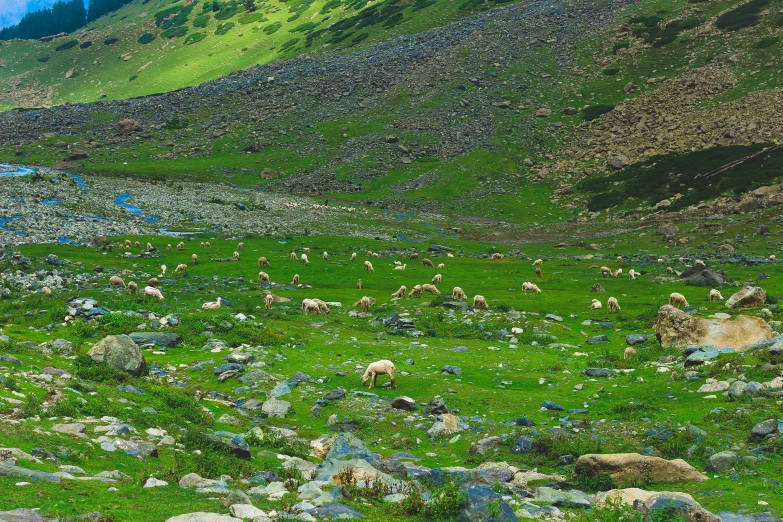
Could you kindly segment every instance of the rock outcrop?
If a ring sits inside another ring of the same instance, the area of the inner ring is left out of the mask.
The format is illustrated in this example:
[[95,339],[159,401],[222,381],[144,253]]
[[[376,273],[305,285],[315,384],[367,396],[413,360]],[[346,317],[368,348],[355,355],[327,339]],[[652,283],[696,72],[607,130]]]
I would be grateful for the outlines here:
[[707,477],[682,459],[667,460],[657,457],[646,456],[636,453],[621,453],[619,454],[590,454],[582,455],[577,461],[574,472],[577,475],[597,476],[604,475],[608,476],[617,483],[628,483],[647,478],[659,482],[702,482],[708,480]]
[[664,305],[659,311],[656,326],[656,335],[663,346],[691,346],[714,345],[717,349],[726,348],[733,348],[738,352],[744,352],[757,344],[772,338],[775,334],[766,322],[762,318],[739,315],[734,319],[704,319],[693,317],[682,311],[670,305]]

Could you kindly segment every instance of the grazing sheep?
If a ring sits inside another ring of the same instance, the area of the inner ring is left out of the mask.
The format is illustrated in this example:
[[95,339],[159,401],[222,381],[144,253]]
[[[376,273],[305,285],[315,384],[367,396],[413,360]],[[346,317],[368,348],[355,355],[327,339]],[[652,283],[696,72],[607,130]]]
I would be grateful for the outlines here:
[[419,254],[417,253],[413,253],[409,255],[409,260],[418,260],[419,256]]
[[120,286],[124,287],[126,286],[123,280],[123,279],[118,276],[113,276],[110,278],[110,282],[109,282],[111,286]]
[[454,255],[450,253],[447,253],[447,257],[452,258],[454,257]]
[[131,245],[131,240],[127,239],[125,241],[125,245],[126,247],[130,247]]
[[532,265],[534,267],[542,266],[543,264],[543,260],[539,258],[534,261]]
[[659,265],[663,265],[664,263],[664,259],[659,257],[657,261]]
[[609,267],[603,266],[601,268],[600,266],[601,275],[605,277],[609,275],[612,275],[613,272],[612,271]]
[[306,247],[302,249],[305,254],[310,254],[310,248]]
[[421,262],[422,266],[425,267],[434,268],[434,264],[433,263],[430,259],[426,258],[423,258]]
[[233,260],[236,261],[240,261],[240,255],[238,251],[234,251],[233,254]]
[[683,305],[685,307],[690,307],[685,297],[681,293],[674,293],[670,294],[669,304],[673,306]]
[[624,351],[624,360],[628,360],[635,357],[637,355],[637,351],[632,347],[627,347]]
[[405,298],[407,293],[407,289],[405,285],[401,285],[401,286],[396,292],[391,295],[392,298]]
[[184,242],[181,242],[177,244],[176,249],[179,251],[185,250],[185,247]]
[[147,286],[158,288],[159,284],[159,282],[157,278],[153,277],[148,280]]
[[134,245],[136,248],[140,248],[141,244],[138,240],[136,241],[135,241]]
[[328,260],[329,256],[328,258],[328,254],[325,250],[322,255],[323,259],[324,260]]
[[372,304],[371,300],[372,299],[367,296],[363,296],[361,299],[353,304],[353,307],[361,306],[362,313],[363,312],[368,312],[370,307]]
[[[269,276],[266,272],[262,271],[261,270],[258,274],[257,281],[260,282],[264,282],[271,283]],[[295,279],[298,279],[298,276],[295,276]]]
[[314,312],[316,315],[320,315],[320,308],[317,302],[311,299],[304,299],[302,302],[301,310],[304,315],[310,315],[310,312]]
[[483,296],[479,295],[475,295],[473,301],[473,305],[474,309],[483,310],[488,310],[488,305],[485,298]]
[[424,284],[422,285],[421,286],[422,292],[427,292],[435,294],[439,296],[441,295],[441,293],[437,288],[437,287],[431,284]]
[[638,272],[637,272],[633,269],[632,268],[629,272],[629,276],[631,280],[635,280],[637,275],[642,275]]
[[193,253],[191,257],[192,263],[194,266],[198,264],[198,258],[197,254]]
[[152,244],[149,241],[146,246],[147,250],[152,250],[153,248]]
[[202,309],[219,309],[221,306],[221,297],[218,297],[216,302],[206,302],[202,304]]
[[376,252],[372,252],[370,257],[377,258],[381,255],[380,254]]
[[617,299],[613,297],[609,297],[607,301],[607,307],[610,313],[611,312],[619,312],[621,309],[619,305],[619,303]]
[[162,294],[158,288],[157,288],[149,286],[145,287],[144,292],[145,297],[155,297],[161,300],[165,300]]
[[356,285],[357,289],[363,290],[363,282],[361,278],[359,278]]
[[440,274],[436,274],[432,279],[432,284],[441,284],[442,279],[442,275]]
[[274,303],[274,298],[271,294],[267,294],[264,298],[265,303],[265,307],[267,310],[271,310],[272,306],[273,301]]
[[706,264],[700,259],[696,259],[694,262],[693,266],[695,267],[706,268]]
[[407,264],[402,264],[398,266],[395,266],[394,270],[400,270],[404,271],[406,268]]
[[323,312],[328,315],[330,312],[330,310],[325,302],[319,299],[311,299],[318,304],[319,308],[320,311]]
[[205,248],[205,242],[202,241],[200,244],[200,248],[203,249]]
[[502,260],[504,256],[500,253],[494,253],[491,257],[492,260]]
[[463,301],[467,299],[467,297],[463,289],[462,288],[457,286],[453,288],[452,294],[452,298],[456,299],[463,300]]
[[290,260],[294,262],[298,261],[298,257],[295,251],[292,250],[290,253]]
[[366,385],[369,380],[369,388],[373,388],[376,386],[377,376],[380,375],[389,375],[391,382],[391,386],[396,389],[397,383],[395,379],[395,367],[392,361],[386,360],[380,360],[369,364],[361,379],[362,385]]
[[168,267],[164,264],[162,264],[161,267],[161,277],[165,276],[167,268]]
[[356,254],[355,252],[351,254],[349,261],[351,262],[355,262],[357,258],[357,252]]
[[603,308],[602,304],[599,300],[595,299],[593,299],[589,307],[589,310],[594,310],[601,309]]
[[422,286],[420,285],[415,285],[411,290],[409,294],[409,298],[417,297],[421,297],[422,295]]
[[395,260],[394,263],[395,266],[399,266],[402,265],[402,262],[397,260]]
[[187,265],[185,264],[179,264],[175,269],[174,273],[177,273],[181,271],[183,272],[187,272]]
[[[294,274],[293,278],[292,279],[292,283],[293,285],[297,285],[300,284],[300,278],[299,274]],[[267,275],[267,282],[269,282],[268,277]]]
[[239,244],[238,242],[237,250],[243,250],[244,248],[244,244],[245,243],[241,242]]
[[540,289],[535,283],[529,282],[523,282],[522,286],[523,294],[527,295],[526,294],[527,291],[533,291],[537,292],[537,294],[541,295],[541,291]]
[[167,244],[167,251],[171,251],[172,250],[172,246],[171,244]]
[[439,263],[437,266],[438,269],[442,269],[445,268],[445,264],[443,263]]
[[720,292],[716,289],[711,289],[709,293],[709,301],[711,302],[716,299],[723,301],[724,299]]
[[210,249],[211,248],[211,244],[212,243],[208,242],[207,241],[205,245],[206,249]]
[[271,265],[270,264],[267,258],[262,256],[263,257],[259,257],[258,262],[258,266],[259,268],[264,267],[268,267]]
[[618,268],[613,274],[614,279],[615,278],[619,278],[621,277],[623,273],[623,269],[622,268]]
[[536,267],[535,271],[535,275],[538,277],[542,277],[542,272],[541,267]]
[[769,260],[774,263],[776,260],[776,256],[773,254],[769,256]]
[[300,257],[300,260],[303,265],[309,265],[309,260],[306,254],[303,253]]
[[623,262],[623,258],[622,256],[618,256],[616,260],[616,264],[617,263],[619,264]]
[[132,281],[128,283],[127,288],[129,294],[132,295],[136,295],[137,293],[137,283],[136,283]]
[[370,272],[370,273],[374,273],[374,269],[372,263],[369,261],[365,261],[364,264],[364,270]]
[[673,268],[671,267],[667,267],[666,269],[666,273],[669,274],[673,274],[674,272]]
[[44,286],[43,288],[42,286],[41,293],[44,295],[51,295],[52,293],[51,289],[48,287]]

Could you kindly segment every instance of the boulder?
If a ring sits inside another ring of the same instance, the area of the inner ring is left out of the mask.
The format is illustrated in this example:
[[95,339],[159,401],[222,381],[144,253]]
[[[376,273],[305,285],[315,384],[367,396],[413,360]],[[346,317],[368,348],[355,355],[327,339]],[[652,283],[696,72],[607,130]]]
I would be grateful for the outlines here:
[[436,396],[427,404],[426,409],[426,413],[429,415],[447,414],[449,411],[443,398],[439,396]]
[[[29,469],[17,466],[4,462],[0,462],[0,476],[15,477],[19,477],[35,481],[41,481],[60,482],[60,477],[56,475],[37,470]],[[1,521],[6,519],[0,518]]]
[[78,149],[72,149],[68,151],[66,157],[66,161],[74,161],[83,159],[87,159],[90,154],[85,151]]
[[621,170],[631,165],[631,163],[628,157],[624,155],[620,154],[611,158],[609,162],[609,166],[613,169],[617,170]]
[[758,440],[765,439],[769,435],[776,433],[778,430],[778,419],[769,419],[757,424],[753,427],[751,435],[753,439]]
[[546,118],[551,117],[553,113],[552,109],[545,107],[540,107],[536,112],[536,117],[541,118]]
[[128,335],[133,341],[139,345],[151,344],[162,347],[170,347],[174,346],[182,341],[182,339],[177,333],[163,332],[134,332]]
[[401,396],[393,399],[390,405],[395,409],[406,411],[413,411],[415,408],[415,402],[412,398],[405,396]]
[[363,459],[369,462],[376,460],[378,456],[369,450],[363,442],[350,432],[344,432],[337,435],[331,445],[324,460],[334,459],[341,460],[345,460],[353,458]]
[[263,403],[262,408],[262,413],[267,417],[277,417],[282,418],[287,415],[291,407],[291,403],[289,402],[272,398]]
[[763,306],[765,304],[767,296],[766,292],[761,287],[745,286],[739,291],[731,296],[726,302],[726,306],[730,308]]
[[137,121],[130,119],[123,119],[118,122],[115,127],[118,133],[123,134],[129,134],[141,131],[142,127]]
[[88,352],[93,361],[100,364],[106,364],[111,367],[135,376],[142,376],[146,374],[147,369],[144,357],[138,345],[128,336],[124,335],[113,336],[109,335],[103,339]]
[[726,283],[728,278],[725,272],[720,270],[713,270],[696,266],[689,269],[680,274],[681,279],[695,285],[700,286],[716,287]]
[[578,476],[584,474],[591,477],[603,475],[607,475],[617,483],[637,482],[644,479],[649,479],[659,482],[672,482],[689,481],[702,482],[709,479],[682,459],[668,460],[657,457],[646,456],[636,453],[622,453],[620,454],[588,454],[580,456],[576,464],[574,472]]
[[679,227],[675,224],[670,222],[668,223],[664,223],[659,226],[656,231],[657,235],[663,236],[668,238],[674,236],[679,233]]
[[443,435],[448,435],[463,431],[468,428],[467,422],[466,422],[459,417],[449,414],[443,414],[438,416],[438,418],[431,428],[427,432],[430,437],[436,438]]
[[637,508],[643,512],[652,514],[658,512],[657,516],[651,517],[651,519],[664,520],[670,520],[677,517],[688,522],[721,522],[721,519],[703,508],[689,494],[677,492],[660,492],[653,495]]
[[772,338],[775,334],[764,320],[760,318],[741,315],[732,320],[716,319],[704,319],[693,317],[682,311],[670,305],[664,305],[659,311],[656,326],[656,335],[663,346],[693,346],[712,345],[719,350],[723,348],[733,348],[738,352],[744,352],[759,343]]
[[734,467],[740,460],[740,456],[731,451],[721,451],[723,452],[716,453],[710,456],[706,465],[706,470],[709,472],[720,472]]

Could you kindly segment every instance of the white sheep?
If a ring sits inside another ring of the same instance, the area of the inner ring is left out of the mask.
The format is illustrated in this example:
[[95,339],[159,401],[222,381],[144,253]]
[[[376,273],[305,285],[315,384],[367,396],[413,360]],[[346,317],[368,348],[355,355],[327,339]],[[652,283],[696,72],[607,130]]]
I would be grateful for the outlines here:
[[413,253],[409,255],[409,260],[418,260],[419,256],[419,254],[417,253]]
[[696,259],[693,266],[695,267],[706,268],[706,264],[700,259]]
[[543,264],[543,260],[539,258],[534,261],[532,265],[533,267],[542,266]]
[[330,310],[325,302],[320,299],[314,298],[313,301],[317,303],[318,306],[320,311],[323,312],[328,315],[330,312]]
[[205,247],[206,249],[210,249],[211,248],[211,244],[210,242],[206,242]]
[[298,261],[298,257],[296,252],[292,250],[290,253],[290,260],[294,262]]
[[370,307],[371,306],[372,306],[374,300],[367,296],[363,296],[360,300],[354,303],[353,306],[354,307],[360,306],[363,313],[364,312],[368,312]]
[[301,310],[304,315],[310,315],[310,312],[314,312],[316,315],[320,315],[320,308],[317,302],[311,299],[306,298],[302,302]]
[[522,286],[523,294],[526,294],[528,290],[533,291],[540,295],[541,291],[539,287],[534,283],[530,282],[523,282]]
[[167,244],[167,248],[166,246],[167,251],[171,251],[172,250],[172,246],[171,244]]
[[441,295],[441,293],[437,288],[437,287],[431,284],[424,284],[422,285],[421,286],[422,292],[427,292],[435,294],[439,296]]
[[366,385],[369,380],[369,388],[372,388],[376,386],[377,378],[378,375],[389,375],[391,382],[391,386],[396,389],[397,383],[395,379],[395,367],[392,361],[386,360],[380,360],[369,364],[361,379],[362,385]]
[[268,267],[271,265],[270,264],[267,258],[262,256],[263,257],[259,257],[258,262],[258,266],[259,268],[264,267]]
[[669,304],[673,306],[682,305],[685,307],[690,307],[685,297],[681,294],[676,292],[670,294]]
[[188,266],[185,264],[180,264],[175,268],[174,273],[177,273],[181,271],[183,272],[187,272],[187,270]]
[[618,256],[616,260],[616,264],[617,263],[619,264],[623,262],[623,258],[622,256]]
[[593,299],[589,307],[589,310],[594,310],[601,309],[603,308],[602,304],[599,300],[595,299]]
[[488,305],[486,300],[483,296],[479,295],[475,295],[473,301],[473,305],[474,309],[483,310],[488,310]]
[[110,282],[109,282],[111,286],[120,286],[124,287],[126,286],[123,280],[123,279],[118,276],[113,276],[110,278]]
[[674,269],[671,267],[667,267],[666,269],[666,273],[668,274],[672,274],[674,273]]
[[535,270],[535,275],[538,277],[542,277],[542,271],[541,267],[536,267]]
[[658,258],[657,261],[659,265],[663,265],[665,261],[664,260],[663,258]]
[[184,242],[181,242],[177,244],[176,249],[180,251],[185,250],[185,247]]
[[240,255],[238,251],[234,251],[233,254],[233,260],[236,261],[240,261]]
[[422,295],[422,286],[420,285],[415,285],[411,290],[409,294],[409,298],[417,297],[421,297]]
[[128,293],[131,295],[136,295],[137,291],[137,285],[134,281],[130,281],[127,286]]
[[613,297],[609,297],[607,301],[607,307],[610,313],[611,312],[619,312],[621,309],[619,305],[619,303],[617,299]]
[[41,288],[41,293],[44,295],[51,295],[52,293],[51,289],[48,287],[45,286]]
[[402,262],[398,260],[395,260],[394,263],[395,266],[399,266],[402,265]]
[[292,277],[292,282],[291,284],[295,285],[299,285],[300,283],[300,278],[299,274],[294,274],[293,279]]
[[445,264],[443,263],[439,263],[437,266],[438,269],[442,269],[445,268]]
[[310,254],[310,248],[306,247],[302,249],[305,254]]
[[776,256],[773,254],[769,256],[769,258],[770,262],[774,263],[776,260]]
[[637,351],[632,347],[627,347],[624,351],[624,360],[627,360],[632,358],[636,356],[637,355]]
[[266,272],[262,271],[261,270],[258,274],[257,282],[264,282],[271,283],[269,276]]
[[274,298],[271,293],[264,296],[265,306],[266,310],[271,310],[272,306],[273,301],[274,303]]
[[492,260],[502,260],[504,256],[500,253],[494,253],[491,257]]
[[144,290],[144,295],[148,297],[155,297],[161,300],[165,300],[161,293],[159,289],[154,287],[148,286],[146,286]]
[[622,268],[618,268],[613,274],[614,279],[615,278],[619,278],[621,277],[623,273],[623,269]]
[[447,253],[447,257],[452,258],[454,257],[454,255],[450,253]]
[[601,275],[605,277],[613,274],[613,272],[609,267],[603,266],[600,268]]
[[127,247],[131,247],[131,240],[127,239],[125,241],[125,246]]
[[197,254],[193,253],[191,257],[192,265],[194,265],[194,266],[198,264],[198,258]]
[[629,277],[631,280],[635,280],[637,275],[641,275],[640,273],[635,271],[634,269],[630,269],[629,273]]
[[407,288],[405,285],[401,285],[399,289],[390,296],[393,298],[405,298],[407,293]]
[[300,257],[300,260],[303,265],[309,265],[309,260],[306,254],[303,253]]
[[355,252],[351,254],[349,261],[351,262],[355,262],[357,258],[357,252],[356,254]]
[[163,264],[162,264],[160,268],[161,268],[161,272],[160,277],[161,277],[165,276],[167,269],[167,265]]
[[149,241],[146,246],[147,250],[152,250],[153,248],[152,244]]
[[709,293],[709,301],[711,302],[716,299],[723,301],[724,299],[720,292],[716,289],[711,289]]
[[241,242],[239,244],[238,242],[237,251],[245,249],[244,248],[244,244],[245,243]]
[[329,257],[327,252],[325,250],[322,255],[323,259],[324,260],[328,260]]
[[141,244],[138,240],[136,241],[135,241],[134,245],[136,248],[140,248]]
[[370,272],[370,273],[374,273],[374,269],[372,263],[369,261],[365,261],[364,264],[364,270]]
[[150,287],[158,288],[159,284],[159,282],[157,278],[153,277],[148,280],[147,286],[152,286]]
[[203,309],[219,309],[221,306],[221,297],[218,297],[216,302],[207,302],[203,303],[202,308]]
[[203,249],[205,248],[205,242],[202,241],[200,244],[200,248]]
[[441,284],[442,279],[442,275],[440,274],[436,274],[432,279],[432,284]]
[[395,265],[394,270],[399,270],[403,271],[407,269],[406,268],[407,264],[402,264],[397,266],[396,267]]
[[457,286],[453,288],[452,294],[452,298],[460,300],[464,300],[463,301],[467,299],[467,297],[464,291],[461,287]]
[[363,283],[362,278],[359,278],[357,282],[356,288],[362,290],[363,288]]
[[422,267],[425,267],[434,268],[434,264],[433,263],[430,259],[426,258],[425,258],[421,260]]

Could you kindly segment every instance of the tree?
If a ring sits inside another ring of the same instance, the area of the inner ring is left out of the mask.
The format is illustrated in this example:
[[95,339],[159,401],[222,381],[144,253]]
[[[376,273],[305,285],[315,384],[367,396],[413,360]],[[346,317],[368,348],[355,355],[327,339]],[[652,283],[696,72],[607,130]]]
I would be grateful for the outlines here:
[[255,0],[244,0],[243,3],[244,6],[247,12],[252,12],[256,10]]

